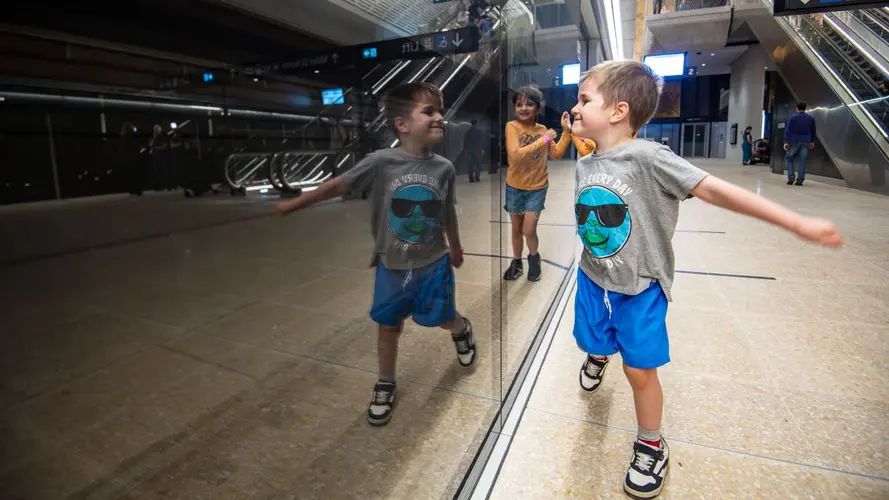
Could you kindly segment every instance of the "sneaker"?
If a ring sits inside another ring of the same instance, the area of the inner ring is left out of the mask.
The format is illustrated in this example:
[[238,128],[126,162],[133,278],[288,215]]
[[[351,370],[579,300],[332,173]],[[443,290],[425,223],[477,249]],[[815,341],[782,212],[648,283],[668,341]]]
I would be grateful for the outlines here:
[[372,395],[372,399],[368,407],[367,414],[367,418],[369,423],[374,426],[385,426],[391,419],[396,397],[396,384],[385,382],[378,382],[375,386]]
[[597,391],[601,386],[602,381],[610,359],[606,357],[604,361],[596,360],[592,355],[588,355],[580,371],[580,386],[586,391],[593,393]]
[[791,177],[789,179],[788,177],[787,185],[790,185],[794,184],[795,180],[795,178]]
[[535,255],[528,255],[529,269],[528,280],[534,282],[539,281],[541,277],[541,260],[539,253]]
[[472,326],[469,320],[464,317],[465,326],[463,332],[458,336],[452,338],[456,348],[458,360],[461,365],[465,367],[471,366],[474,362],[476,358],[476,345],[474,339]]
[[624,490],[633,497],[646,499],[657,497],[662,491],[669,468],[669,449],[662,436],[659,449],[638,440],[634,443],[630,466],[625,477]]
[[803,186],[803,182],[805,181],[799,180],[797,181],[796,181],[795,185],[798,186]]
[[514,259],[511,263],[509,267],[504,274],[503,279],[508,281],[512,281],[517,279],[523,275],[523,263],[521,259]]

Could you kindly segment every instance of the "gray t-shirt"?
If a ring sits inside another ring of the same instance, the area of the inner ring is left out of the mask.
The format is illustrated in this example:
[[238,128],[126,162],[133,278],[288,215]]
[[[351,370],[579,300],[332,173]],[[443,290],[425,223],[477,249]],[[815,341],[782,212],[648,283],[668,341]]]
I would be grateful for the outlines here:
[[592,154],[578,160],[576,171],[575,210],[578,234],[584,246],[580,267],[593,282],[606,290],[631,295],[642,293],[654,280],[659,282],[668,300],[672,301],[671,290],[675,267],[672,239],[678,219],[679,205],[708,174],[676,155],[668,148],[654,142],[636,139],[602,155]]
[[448,246],[445,240],[445,229],[448,222],[447,217],[455,205],[455,169],[450,161],[436,154],[425,159],[413,158],[396,148],[379,150],[368,155],[353,168],[342,175],[342,180],[356,191],[367,191],[371,209],[371,227],[375,242],[373,263],[378,257],[385,267],[391,269],[416,269],[436,261],[448,253]]

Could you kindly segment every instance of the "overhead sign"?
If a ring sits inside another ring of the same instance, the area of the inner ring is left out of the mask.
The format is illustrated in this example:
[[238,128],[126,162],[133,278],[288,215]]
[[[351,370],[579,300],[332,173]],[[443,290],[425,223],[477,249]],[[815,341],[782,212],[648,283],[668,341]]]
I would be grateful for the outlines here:
[[887,1],[865,0],[773,0],[773,15],[778,16],[794,15],[843,10],[854,10],[882,6],[886,6]]
[[352,66],[366,62],[372,62],[409,59],[423,59],[446,55],[476,52],[479,48],[479,29],[475,26],[468,26],[460,29],[418,35],[410,37],[386,40],[375,43],[344,47],[324,52],[315,53],[267,64],[251,65],[247,70],[247,75],[261,75],[271,73],[290,73],[310,69],[328,68],[332,69]]

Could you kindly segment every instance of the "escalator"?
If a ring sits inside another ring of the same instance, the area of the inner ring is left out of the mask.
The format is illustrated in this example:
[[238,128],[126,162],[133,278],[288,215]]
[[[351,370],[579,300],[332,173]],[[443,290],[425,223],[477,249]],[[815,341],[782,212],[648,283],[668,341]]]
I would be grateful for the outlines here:
[[862,46],[855,44],[830,17],[826,17],[822,25],[810,19],[806,19],[807,26],[804,27],[806,38],[813,40],[812,44],[821,54],[824,59],[860,103],[862,103],[879,122],[883,131],[889,131],[889,102],[884,91],[880,89],[880,85],[889,79],[889,72],[879,65],[879,61]]
[[[794,101],[808,102],[809,113],[817,123],[816,154],[823,146],[824,161],[831,164],[830,169],[838,173],[849,187],[889,195],[887,176],[889,172],[889,96],[886,91],[889,74],[880,57],[874,55],[872,48],[857,42],[831,13],[820,17],[801,16],[779,17],[761,15],[747,22],[762,46],[771,56]],[[776,141],[783,141],[782,119],[777,119]],[[772,169],[780,173],[783,166],[781,159],[777,157]],[[770,12],[772,2],[763,0]]]
[[889,8],[884,7],[879,9],[863,9],[858,11],[854,11],[853,15],[873,34],[889,44]]

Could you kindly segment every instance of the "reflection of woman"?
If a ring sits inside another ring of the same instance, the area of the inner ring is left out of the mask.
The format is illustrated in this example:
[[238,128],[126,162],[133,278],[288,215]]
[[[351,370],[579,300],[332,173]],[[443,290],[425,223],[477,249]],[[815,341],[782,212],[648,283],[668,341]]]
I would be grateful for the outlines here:
[[120,134],[118,148],[118,171],[123,173],[128,192],[132,195],[142,195],[142,189],[143,173],[140,154],[139,147],[135,140],[134,135],[136,128],[132,123],[128,122],[123,124]]
[[155,186],[157,190],[173,190],[170,168],[170,159],[169,142],[166,136],[164,135],[162,125],[156,124],[153,130],[153,135],[149,143],[150,153]]
[[748,126],[744,131],[743,135],[742,144],[742,153],[743,155],[742,160],[744,165],[749,165],[751,160],[753,142],[752,139],[752,127]]

